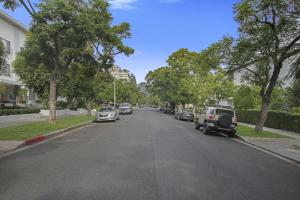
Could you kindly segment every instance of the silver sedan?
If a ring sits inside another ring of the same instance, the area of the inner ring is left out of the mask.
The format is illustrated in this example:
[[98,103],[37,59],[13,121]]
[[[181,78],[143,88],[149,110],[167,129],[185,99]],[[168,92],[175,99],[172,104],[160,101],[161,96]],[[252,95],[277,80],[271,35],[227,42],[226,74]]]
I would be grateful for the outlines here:
[[119,112],[113,107],[104,107],[106,108],[102,108],[98,110],[97,110],[96,114],[96,118],[95,120],[96,122],[107,121],[114,121],[119,120]]

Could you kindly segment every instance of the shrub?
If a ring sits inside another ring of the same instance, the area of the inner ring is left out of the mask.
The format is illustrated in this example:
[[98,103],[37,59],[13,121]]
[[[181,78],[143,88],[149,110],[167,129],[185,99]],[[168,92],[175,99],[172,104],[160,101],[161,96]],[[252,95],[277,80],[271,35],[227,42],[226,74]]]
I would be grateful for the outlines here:
[[40,111],[40,109],[34,108],[28,108],[26,109],[1,109],[0,112],[0,116],[5,115],[13,115],[24,114],[39,113]]
[[293,113],[297,113],[300,114],[300,106],[298,107],[294,107],[292,110]]
[[27,109],[27,107],[13,106],[6,106],[3,104],[1,104],[0,108],[4,110],[18,109]]
[[[287,130],[298,132],[300,133],[300,114],[294,114],[286,112],[280,111],[269,111],[268,114],[265,124],[266,127],[278,129]],[[236,113],[237,116],[239,121],[251,124],[255,124],[259,111],[257,110],[237,110]]]

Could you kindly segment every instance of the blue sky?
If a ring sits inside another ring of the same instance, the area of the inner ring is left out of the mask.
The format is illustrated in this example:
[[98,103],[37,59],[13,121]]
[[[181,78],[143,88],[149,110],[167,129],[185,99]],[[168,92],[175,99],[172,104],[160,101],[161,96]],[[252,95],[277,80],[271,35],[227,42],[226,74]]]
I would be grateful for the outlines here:
[[[153,70],[159,67],[166,66],[166,60],[171,53],[181,48],[187,48],[193,51],[200,51],[208,46],[208,45],[221,39],[223,35],[230,35],[235,36],[237,33],[237,25],[234,20],[233,4],[239,0],[109,0],[112,6],[111,10],[114,18],[114,23],[127,22],[131,23],[132,33],[132,38],[124,42],[135,49],[135,54],[129,57],[119,56],[116,59],[116,64],[122,67],[128,69],[136,75],[138,82],[144,81],[145,76],[149,70]],[[7,11],[6,12],[24,24],[28,26],[30,22],[30,17],[22,7],[13,12]]]

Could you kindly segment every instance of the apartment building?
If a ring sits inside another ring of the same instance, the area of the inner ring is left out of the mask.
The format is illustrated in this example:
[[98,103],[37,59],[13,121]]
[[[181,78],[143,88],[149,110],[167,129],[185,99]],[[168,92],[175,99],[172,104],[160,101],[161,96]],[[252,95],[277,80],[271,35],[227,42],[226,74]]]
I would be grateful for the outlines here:
[[[291,63],[290,61],[286,61],[283,66],[280,72],[278,80],[279,81],[281,82],[283,87],[290,87],[293,83],[293,79],[288,77],[291,67]],[[234,75],[234,82],[237,86],[238,85],[242,84],[242,73],[240,72],[235,72]],[[273,71],[270,71],[270,77],[272,72]]]
[[118,66],[117,65],[113,66],[110,70],[110,73],[115,79],[120,80],[120,79],[125,80],[129,82],[130,80],[130,75],[128,70],[122,69]]
[[[4,12],[0,10],[0,38],[4,45],[7,55],[7,65],[3,67],[0,73],[0,83],[6,87],[6,91],[4,95],[0,96],[0,103],[7,105],[12,105],[21,104],[17,99],[16,92],[19,88],[23,87],[21,82],[16,74],[14,73],[12,64],[15,59],[17,54],[21,49],[24,43],[26,37],[27,29],[24,25]],[[27,102],[25,103],[29,104],[33,103],[34,96],[32,92],[29,92]]]

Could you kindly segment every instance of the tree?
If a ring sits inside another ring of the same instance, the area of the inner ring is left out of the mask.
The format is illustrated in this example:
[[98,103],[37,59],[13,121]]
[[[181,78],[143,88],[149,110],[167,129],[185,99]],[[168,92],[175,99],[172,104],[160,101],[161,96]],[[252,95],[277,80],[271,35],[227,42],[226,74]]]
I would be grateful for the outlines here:
[[[7,87],[1,83],[0,84],[0,96],[1,98],[3,94],[4,95],[7,89]],[[0,107],[1,109],[1,104]]]
[[212,81],[207,84],[210,84],[211,85],[212,95],[210,98],[211,102],[215,102],[215,105],[219,105],[219,103],[223,100],[228,100],[228,99],[233,97],[233,91],[234,85],[233,81],[231,77],[225,74],[224,70],[220,67],[218,67],[218,69],[214,74],[213,72],[213,77]]
[[[117,102],[122,103],[126,102],[131,104],[134,105],[138,102],[139,95],[139,91],[137,85],[132,83],[125,80],[116,80],[116,96]],[[111,91],[113,91],[112,89]]]
[[[26,86],[26,87],[31,89],[38,95],[39,99],[43,100],[47,100],[47,99],[49,95],[49,80],[50,74],[46,67],[43,65],[28,65],[31,64],[31,57],[35,55],[35,53],[37,50],[28,48],[21,51],[16,58],[16,59],[13,64],[15,73],[19,76],[22,81]],[[27,37],[28,39],[32,36],[28,35]]]
[[[81,62],[80,59],[93,59],[100,64],[97,64],[98,70],[112,66],[108,63],[108,55],[111,59],[115,53],[120,53],[124,52],[127,56],[134,50],[122,44],[122,39],[128,37],[129,31],[127,25],[122,30],[123,24],[111,26],[112,17],[108,10],[108,3],[102,0],[86,1],[68,1],[55,0],[51,1],[44,1],[39,4],[38,12],[34,13],[33,25],[30,29],[29,34],[25,43],[25,47],[19,55],[20,62],[16,62],[15,68],[19,68],[20,77],[23,82],[30,87],[43,88],[41,93],[44,93],[46,85],[49,84],[49,98],[48,102],[49,108],[49,122],[55,121],[56,117],[56,106],[57,88],[60,82],[67,73],[71,65],[77,62]],[[38,79],[41,81],[37,87],[29,75],[32,73],[39,73],[44,72],[43,79]],[[104,54],[99,55],[99,49],[103,50]],[[98,51],[98,55],[93,53]],[[94,49],[90,50],[92,45]],[[25,74],[26,72],[27,76],[21,76]],[[118,52],[114,52],[116,48]],[[34,69],[39,69],[38,72]],[[89,56],[86,55],[89,52]]]
[[242,84],[237,86],[236,87],[234,91],[234,104],[235,108],[240,109],[254,109],[258,107],[259,105],[259,88],[254,86]]
[[[25,63],[30,67],[41,67],[46,71],[48,76],[46,80],[49,80],[49,99],[48,103],[49,109],[49,122],[55,121],[56,117],[57,84],[69,67],[73,59],[80,55],[80,52],[84,50],[86,46],[86,41],[90,38],[86,38],[85,34],[78,34],[78,32],[84,32],[78,21],[80,14],[77,14],[77,5],[74,3],[65,3],[58,0],[54,1],[48,1],[42,2],[39,6],[39,11],[36,16],[46,22],[46,23],[33,20],[33,24],[29,31],[29,35],[25,43],[24,49],[20,54],[24,59]],[[23,80],[20,75],[21,80],[26,84],[27,80]]]
[[3,3],[4,8],[14,10],[18,7],[21,6],[23,6],[29,14],[33,17],[35,17],[37,13],[36,14],[35,7],[34,8],[33,4],[31,0],[25,0],[27,1],[21,0],[0,0],[0,3]]
[[155,96],[159,97],[162,102],[170,102],[170,101],[174,102],[176,97],[175,96],[176,88],[175,84],[173,80],[173,76],[171,67],[161,67],[152,72],[151,70],[146,76],[147,84],[147,91],[153,95],[151,96]]
[[87,63],[86,64],[88,65],[84,65],[81,63],[73,63],[70,67],[63,80],[61,80],[62,84],[65,86],[61,88],[61,95],[67,98],[67,101],[70,102],[78,100],[83,100],[83,101],[88,112],[88,115],[91,115],[92,103],[95,99],[97,93],[96,91],[99,86],[97,85],[96,80],[96,72],[97,72],[94,66]]
[[214,102],[218,105],[221,100],[226,100],[230,97],[232,97],[233,89],[233,82],[231,78],[225,74],[224,70],[219,66],[220,62],[217,53],[218,48],[212,46],[198,53],[189,51],[188,49],[181,49],[173,53],[169,57],[168,62],[169,66],[157,69],[153,72],[149,72],[146,77],[148,90],[153,96],[157,96],[161,100],[167,102],[174,102],[183,106],[187,103],[192,103],[196,106],[204,106],[206,102]]
[[136,78],[134,74],[132,73],[130,73],[129,78],[131,83],[135,85],[137,85]]
[[171,88],[172,90],[173,101],[178,104],[180,104],[183,106],[187,103],[191,103],[191,99],[192,95],[189,91],[190,84],[188,83],[193,75],[197,69],[196,64],[196,59],[197,53],[195,52],[190,52],[188,49],[184,48],[175,52],[170,55],[167,61],[171,71],[170,77],[172,82],[173,88]]
[[235,4],[235,19],[240,25],[239,30],[240,34],[239,38],[235,41],[230,38],[226,38],[218,45],[225,47],[220,52],[223,57],[225,62],[229,68],[229,72],[234,72],[239,71],[248,83],[254,84],[260,87],[261,107],[260,113],[257,119],[255,131],[262,131],[270,105],[273,91],[278,82],[279,75],[287,60],[299,60],[300,48],[297,44],[300,40],[299,18],[300,12],[299,4],[295,1],[287,0],[243,0],[242,2]]
[[292,87],[288,88],[287,91],[287,95],[289,107],[292,110],[294,108],[300,107],[300,79],[296,79],[293,84]]

